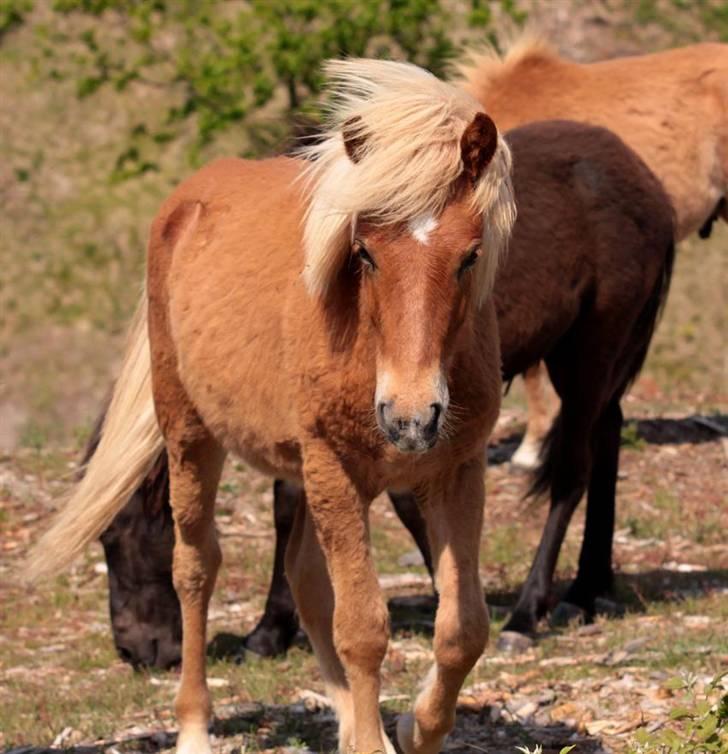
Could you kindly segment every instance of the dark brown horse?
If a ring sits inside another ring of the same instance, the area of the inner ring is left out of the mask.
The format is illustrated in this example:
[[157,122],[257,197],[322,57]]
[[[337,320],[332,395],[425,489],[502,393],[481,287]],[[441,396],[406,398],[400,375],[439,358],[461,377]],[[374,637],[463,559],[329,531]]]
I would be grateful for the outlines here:
[[[563,600],[592,616],[596,600],[611,591],[613,576],[611,558],[623,394],[640,371],[669,285],[673,259],[673,212],[662,187],[640,159],[614,135],[605,129],[563,121],[551,121],[520,127],[506,135],[514,156],[514,182],[519,212],[506,263],[499,270],[495,291],[502,345],[504,377],[508,380],[544,359],[563,406],[550,432],[533,491],[550,493],[550,512],[530,573],[500,642],[503,647],[520,646],[547,610],[554,569],[567,527],[580,498],[587,492],[587,516],[578,574]],[[112,622],[117,647],[124,658],[139,664],[170,664],[179,654],[179,608],[169,576],[172,548],[164,457],[153,474],[103,536],[110,572]],[[298,625],[283,571],[283,554],[299,497],[298,489],[279,481],[274,489],[277,539],[274,575],[264,618],[245,641],[248,648],[265,656],[286,650]],[[429,551],[423,523],[413,496],[397,495],[392,501],[429,562]]]

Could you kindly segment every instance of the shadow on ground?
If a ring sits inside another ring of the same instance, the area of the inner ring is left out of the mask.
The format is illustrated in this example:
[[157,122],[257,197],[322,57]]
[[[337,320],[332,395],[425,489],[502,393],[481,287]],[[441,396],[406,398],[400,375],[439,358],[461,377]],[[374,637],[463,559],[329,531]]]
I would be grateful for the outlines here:
[[[694,415],[673,419],[668,418],[638,419],[627,420],[624,424],[625,429],[635,428],[636,438],[650,444],[660,445],[679,444],[696,444],[715,441],[722,437],[728,437],[728,414],[713,414],[707,415]],[[488,448],[488,460],[490,464],[497,465],[510,462],[523,437],[522,433],[513,433],[502,438]]]
[[[679,602],[687,598],[702,596],[714,591],[728,590],[728,569],[717,569],[700,572],[683,573],[664,569],[654,569],[640,574],[617,574],[616,590],[619,606],[627,613],[645,613],[648,603]],[[393,634],[404,631],[432,636],[437,602],[435,595],[416,595],[389,599],[389,607]],[[503,620],[519,596],[517,591],[488,592],[487,599],[492,619]],[[552,607],[556,606],[560,595],[566,591],[571,582],[564,580],[555,582]],[[612,613],[607,617],[616,617]]]
[[[226,739],[250,735],[256,739],[251,742],[256,749],[282,749],[292,753],[302,748],[313,752],[336,751],[337,731],[335,718],[331,710],[309,710],[301,703],[289,705],[268,705],[254,704],[234,705],[220,709],[212,727],[215,743],[225,745]],[[603,749],[598,737],[579,734],[575,729],[563,724],[540,725],[524,722],[491,721],[491,707],[486,706],[477,710],[459,708],[455,728],[449,737],[447,750],[451,754],[471,754],[475,751],[484,751],[490,754],[512,754],[517,745],[543,746],[543,754],[556,754],[562,747],[577,743],[580,754],[592,754]],[[68,747],[64,749],[26,746],[8,750],[5,754],[104,754],[110,750],[130,754],[155,754],[169,749],[176,744],[176,734],[161,731],[121,739],[105,741],[96,745]],[[395,740],[397,713],[384,709],[383,714],[385,728],[391,740]],[[226,746],[225,750],[238,753],[248,748],[244,743],[240,748]],[[267,731],[261,736],[260,730]]]

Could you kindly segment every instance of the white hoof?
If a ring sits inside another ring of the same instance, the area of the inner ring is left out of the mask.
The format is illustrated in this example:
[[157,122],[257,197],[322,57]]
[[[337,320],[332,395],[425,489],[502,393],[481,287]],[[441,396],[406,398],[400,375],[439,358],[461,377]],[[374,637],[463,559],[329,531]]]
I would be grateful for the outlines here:
[[400,747],[405,754],[438,754],[441,750],[446,736],[437,737],[426,743],[423,739],[416,721],[412,713],[405,713],[400,716],[397,722],[397,739]]
[[202,727],[196,726],[192,727],[186,726],[178,735],[176,750],[176,754],[212,754],[212,750],[208,733],[207,726]]
[[403,713],[397,720],[396,732],[398,743],[404,754],[415,754],[414,744],[415,721],[413,713]]
[[540,442],[527,436],[523,440],[511,459],[511,464],[516,467],[530,471],[536,469],[539,464]]

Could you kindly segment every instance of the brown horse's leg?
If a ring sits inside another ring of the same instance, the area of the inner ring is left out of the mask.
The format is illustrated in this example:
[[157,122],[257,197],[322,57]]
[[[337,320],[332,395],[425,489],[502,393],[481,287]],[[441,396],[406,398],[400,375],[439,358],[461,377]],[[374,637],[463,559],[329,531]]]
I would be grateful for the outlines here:
[[221,559],[214,523],[214,502],[224,458],[223,450],[198,426],[193,442],[168,439],[171,502],[175,521],[175,541],[173,563],[173,582],[181,604],[183,629],[181,681],[175,704],[180,730],[177,746],[177,754],[207,754],[210,750],[207,728],[211,713],[211,703],[205,676],[207,610]]
[[527,423],[526,432],[522,441],[511,460],[514,465],[526,469],[534,469],[538,466],[541,445],[554,416],[553,401],[548,394],[546,369],[541,361],[527,370],[523,376],[525,393],[527,405]]
[[488,638],[488,617],[478,570],[480,537],[483,518],[484,490],[484,462],[477,458],[459,467],[454,478],[429,490],[424,508],[434,561],[439,600],[435,623],[434,646],[435,662],[415,703],[413,714],[404,715],[398,722],[398,740],[405,754],[433,754],[441,749],[444,738],[454,725],[457,696],[468,673],[482,653]]
[[434,571],[429,543],[427,535],[427,527],[416,498],[412,493],[397,493],[389,491],[389,497],[400,520],[413,538],[423,557],[424,563],[430,575],[434,580]]
[[[341,717],[340,738],[343,747],[367,754],[377,751],[393,754],[394,749],[384,734],[379,709],[380,669],[388,643],[388,613],[379,585],[369,547],[368,516],[369,500],[364,500],[329,448],[321,442],[308,444],[304,451],[304,479],[310,516],[323,557],[316,554],[311,532],[304,526],[302,542],[307,543],[306,549],[301,548],[296,571],[290,570],[289,574],[302,621],[321,659],[322,672],[336,682],[335,702]],[[325,600],[317,590],[323,583],[326,565],[331,581],[331,590]],[[306,570],[304,553],[311,555],[310,571]],[[299,582],[310,578],[310,584],[304,589]],[[353,716],[353,738],[347,720]],[[337,663],[331,650],[331,632]],[[346,680],[350,691],[345,691]]]
[[246,649],[264,657],[270,657],[285,653],[290,646],[298,630],[298,625],[293,598],[285,572],[284,560],[294,521],[297,507],[302,495],[301,489],[283,480],[276,480],[274,484],[274,500],[275,548],[273,572],[263,615],[252,632],[245,637]]
[[541,539],[528,576],[511,615],[499,637],[497,648],[509,651],[522,649],[531,643],[527,636],[535,633],[539,619],[546,614],[555,569],[562,543],[574,512],[586,488],[591,468],[594,416],[598,409],[598,398],[582,392],[575,400],[565,395],[561,412],[548,439],[544,471],[550,489],[551,503]]
[[313,647],[319,663],[327,694],[336,709],[339,722],[339,751],[348,753],[354,745],[354,717],[351,693],[344,669],[334,646],[332,625],[334,608],[334,595],[324,556],[319,545],[311,519],[305,508],[305,495],[301,493],[301,504],[298,508],[286,555],[286,571],[298,609],[301,622]]
[[596,428],[596,445],[587,494],[587,505],[584,535],[580,555],[577,576],[564,598],[564,602],[578,607],[585,611],[588,617],[594,616],[595,608],[595,599],[607,595],[613,586],[612,551],[615,520],[616,493],[621,435],[623,417],[618,397],[607,406]]

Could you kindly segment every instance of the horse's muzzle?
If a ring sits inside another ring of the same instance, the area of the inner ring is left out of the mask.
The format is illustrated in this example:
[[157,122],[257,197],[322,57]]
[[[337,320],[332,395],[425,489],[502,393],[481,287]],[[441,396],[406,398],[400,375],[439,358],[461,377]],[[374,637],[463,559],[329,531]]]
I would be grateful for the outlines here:
[[376,409],[377,423],[381,430],[390,442],[396,446],[401,452],[410,453],[422,453],[432,448],[436,443],[438,438],[443,416],[443,406],[439,403],[432,403],[424,412],[416,412],[409,416],[398,413],[393,401],[380,401]]

